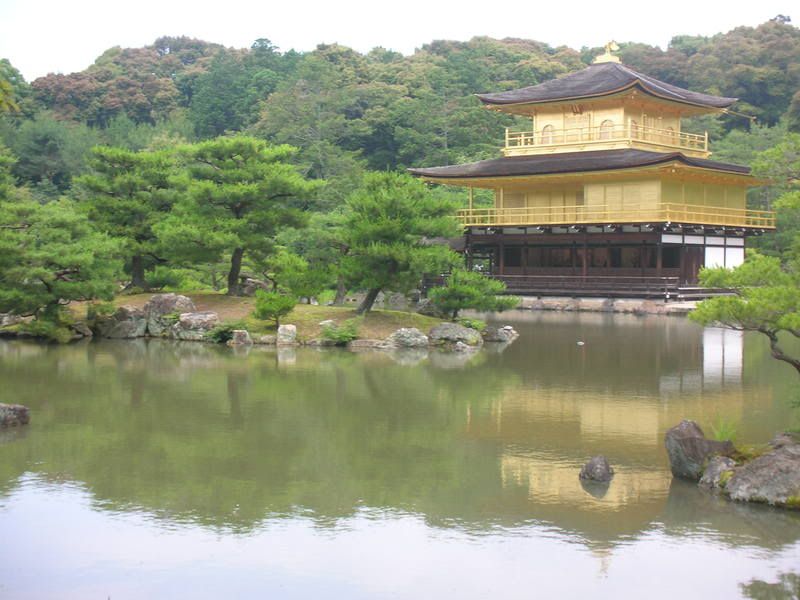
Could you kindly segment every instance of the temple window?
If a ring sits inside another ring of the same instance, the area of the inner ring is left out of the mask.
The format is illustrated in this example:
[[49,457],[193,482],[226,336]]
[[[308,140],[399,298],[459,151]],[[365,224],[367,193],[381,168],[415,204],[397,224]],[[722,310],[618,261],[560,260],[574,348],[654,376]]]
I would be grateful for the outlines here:
[[614,124],[612,120],[606,119],[601,123],[600,128],[599,135],[599,139],[604,140],[612,139],[613,133]]
[[552,144],[554,141],[554,127],[551,125],[547,125],[542,129],[541,138],[541,144]]

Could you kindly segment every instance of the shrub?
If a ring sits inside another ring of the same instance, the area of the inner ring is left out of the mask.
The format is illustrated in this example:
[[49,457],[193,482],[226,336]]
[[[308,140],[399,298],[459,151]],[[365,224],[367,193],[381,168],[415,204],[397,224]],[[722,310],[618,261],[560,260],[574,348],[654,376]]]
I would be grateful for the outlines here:
[[738,427],[734,421],[722,417],[718,417],[715,422],[710,426],[713,434],[713,438],[718,441],[732,441],[736,438]]
[[360,323],[360,319],[351,319],[344,321],[341,325],[335,324],[336,323],[323,326],[322,333],[322,337],[327,340],[334,342],[338,346],[343,346],[352,341],[358,338],[358,331]]
[[516,307],[519,301],[516,297],[508,296],[498,296],[505,291],[506,287],[504,283],[490,278],[477,272],[459,269],[453,271],[447,280],[445,286],[432,289],[429,294],[431,302],[441,311],[450,315],[452,320],[456,319],[460,311],[464,309],[472,309],[480,311],[501,311]]
[[87,309],[87,320],[91,322],[95,321],[99,318],[108,317],[112,315],[116,311],[116,307],[113,302],[97,302],[89,305]]
[[480,319],[476,319],[461,317],[456,319],[456,322],[461,325],[468,328],[474,329],[478,331],[483,331],[488,323]]
[[242,321],[220,323],[205,334],[206,340],[216,343],[226,343],[233,338],[233,331],[247,329],[246,324]]
[[72,340],[74,333],[70,327],[73,323],[72,318],[63,312],[59,312],[49,318],[42,317],[20,324],[19,330],[32,336],[42,339],[61,344],[66,344]]
[[253,312],[253,316],[258,319],[272,321],[278,326],[281,318],[291,312],[297,303],[297,299],[292,296],[286,295],[276,292],[268,292],[264,290],[257,290],[255,294],[255,308]]

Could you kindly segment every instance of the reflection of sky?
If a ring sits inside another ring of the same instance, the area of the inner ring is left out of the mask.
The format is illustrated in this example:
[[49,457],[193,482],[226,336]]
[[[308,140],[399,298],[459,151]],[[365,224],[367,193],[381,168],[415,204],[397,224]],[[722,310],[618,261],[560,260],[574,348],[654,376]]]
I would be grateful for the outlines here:
[[658,525],[613,548],[592,551],[561,531],[535,524],[478,535],[429,527],[418,516],[362,512],[330,529],[322,529],[304,518],[266,521],[255,533],[238,536],[193,526],[165,529],[162,521],[136,513],[110,513],[93,510],[90,497],[79,489],[27,480],[1,506],[4,544],[0,548],[0,597],[9,599],[170,598],[463,598],[629,598],[635,581],[642,598],[734,598],[740,596],[739,584],[755,578],[771,581],[780,573],[796,568],[800,557],[800,542],[776,551],[720,543],[714,534],[697,531],[671,535]]

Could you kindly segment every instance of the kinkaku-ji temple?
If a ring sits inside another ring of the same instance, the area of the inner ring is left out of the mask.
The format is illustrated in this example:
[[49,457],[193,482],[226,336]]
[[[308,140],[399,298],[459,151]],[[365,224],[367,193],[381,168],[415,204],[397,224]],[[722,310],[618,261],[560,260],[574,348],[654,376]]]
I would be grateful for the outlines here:
[[[696,287],[701,267],[734,267],[743,263],[746,238],[775,229],[773,212],[746,209],[747,188],[764,183],[753,177],[748,167],[711,160],[707,135],[682,132],[683,118],[726,112],[736,100],[686,90],[639,73],[623,64],[612,53],[617,47],[611,42],[588,68],[532,87],[477,95],[486,108],[525,118],[525,129],[506,128],[503,157],[464,164],[409,170],[428,182],[468,188],[469,206],[458,213],[465,230],[463,245],[467,263],[505,281],[510,292],[526,294],[570,294],[680,298],[702,297],[706,292]],[[493,191],[494,207],[475,207],[475,189]]]

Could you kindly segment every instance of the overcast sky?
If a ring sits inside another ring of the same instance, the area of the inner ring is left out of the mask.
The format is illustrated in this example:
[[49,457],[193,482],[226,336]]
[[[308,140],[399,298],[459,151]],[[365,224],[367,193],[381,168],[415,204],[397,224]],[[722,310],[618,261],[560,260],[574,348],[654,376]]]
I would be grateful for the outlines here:
[[137,47],[149,44],[162,35],[184,35],[235,47],[248,47],[257,38],[267,38],[282,49],[310,50],[320,43],[338,42],[364,52],[378,45],[408,54],[423,44],[436,39],[466,40],[474,36],[520,37],[576,48],[602,45],[608,40],[644,42],[665,47],[671,37],[678,34],[710,34],[727,31],[739,25],[756,25],[782,13],[791,16],[797,0],[747,2],[741,5],[703,0],[589,2],[574,0],[568,2],[464,0],[404,0],[397,2],[354,0],[216,0],[212,1],[142,0],[120,2],[113,0],[0,0],[0,58],[8,58],[23,74],[28,81],[51,72],[68,73],[86,68],[106,49],[113,46]]

